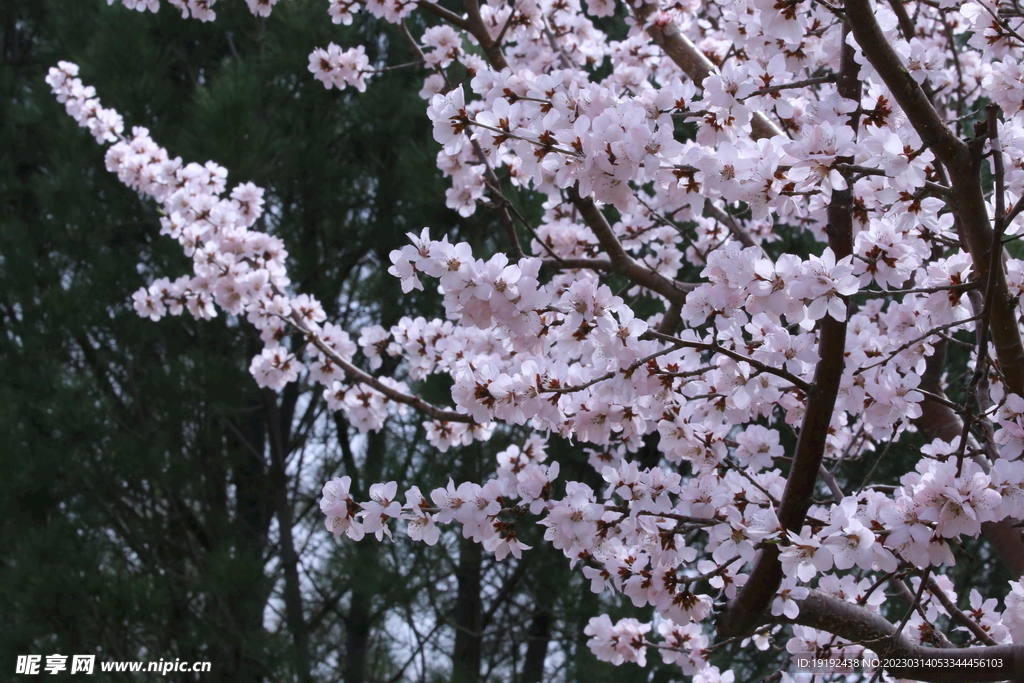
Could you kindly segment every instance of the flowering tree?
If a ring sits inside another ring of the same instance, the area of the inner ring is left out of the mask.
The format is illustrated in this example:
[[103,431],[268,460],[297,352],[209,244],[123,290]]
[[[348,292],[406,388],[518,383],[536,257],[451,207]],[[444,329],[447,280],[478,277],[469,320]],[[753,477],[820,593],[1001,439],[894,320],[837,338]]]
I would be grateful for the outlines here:
[[[500,558],[529,550],[517,536],[532,519],[599,592],[616,592],[656,609],[656,623],[594,617],[586,633],[601,660],[645,663],[648,647],[702,682],[731,679],[708,662],[712,639],[751,638],[760,647],[782,634],[790,654],[887,657],[874,676],[927,681],[993,681],[1024,676],[1024,585],[1012,580],[1004,605],[975,589],[959,597],[942,569],[955,563],[961,538],[986,535],[1011,576],[1024,575],[1024,548],[1017,522],[1024,514],[1024,359],[1018,298],[1024,290],[1024,262],[1006,251],[1024,229],[1024,24],[1017,9],[989,2],[746,0],[725,3],[514,0],[449,8],[428,0],[329,0],[332,21],[347,24],[361,8],[401,28],[426,75],[422,94],[439,144],[438,167],[452,179],[447,204],[467,217],[484,205],[498,212],[508,250],[481,260],[466,244],[431,239],[429,227],[390,257],[404,293],[435,280],[444,298],[447,320],[404,319],[390,329],[342,330],[288,279],[286,244],[252,228],[263,212],[263,191],[248,183],[228,190],[225,168],[175,159],[140,127],[125,137],[121,115],[103,107],[70,62],[52,68],[48,82],[73,117],[109,148],[105,163],[124,183],[162,204],[161,232],[178,241],[194,262],[194,274],[158,280],[134,296],[139,315],[240,316],[260,330],[265,347],[250,366],[258,385],[278,389],[304,375],[323,384],[327,402],[363,431],[380,430],[392,410],[422,412],[430,442],[443,451],[489,437],[498,422],[533,429],[527,440],[500,453],[494,476],[483,484],[452,481],[427,493],[390,482],[371,485],[367,502],[352,499],[348,476],[326,483],[321,504],[330,531],[352,539],[391,536],[393,520],[402,520],[409,537],[433,545],[447,522]],[[309,54],[309,71],[327,87],[362,89],[385,65],[371,64],[362,48],[331,45]],[[850,462],[885,458],[892,443],[924,435],[919,461],[894,484],[851,477]],[[559,464],[545,462],[549,434],[578,441],[608,486],[603,491],[559,478]],[[409,386],[437,373],[451,375],[453,408],[430,405]],[[532,224],[507,195],[510,187],[543,200],[543,219]],[[214,0],[167,0],[186,16],[212,21]],[[783,252],[780,242],[799,232],[819,245],[807,256]],[[909,610],[883,609],[886,585],[905,596]],[[416,37],[403,20],[419,11],[433,24]],[[641,464],[635,454],[657,434],[657,461]],[[398,377],[379,374],[384,354],[404,361]],[[267,16],[278,0],[245,0],[255,15]],[[121,0],[129,8],[158,11],[160,0]],[[968,647],[956,647],[942,629],[964,630]],[[780,671],[783,681],[813,674]]]

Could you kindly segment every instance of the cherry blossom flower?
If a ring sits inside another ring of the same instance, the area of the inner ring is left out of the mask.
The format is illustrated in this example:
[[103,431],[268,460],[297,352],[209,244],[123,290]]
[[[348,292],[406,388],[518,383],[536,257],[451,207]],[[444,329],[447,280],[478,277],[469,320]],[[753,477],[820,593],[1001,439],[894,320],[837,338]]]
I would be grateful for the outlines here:
[[837,262],[833,251],[827,247],[820,258],[812,256],[805,266],[804,276],[795,282],[791,290],[793,295],[808,301],[807,312],[807,321],[815,321],[827,314],[837,320],[845,321],[847,310],[846,305],[842,297],[851,295],[859,289],[857,278],[853,276],[852,257],[845,257]]
[[385,484],[372,484],[369,491],[370,501],[360,504],[363,509],[359,514],[362,519],[363,528],[366,533],[374,533],[379,541],[385,534],[391,539],[391,533],[387,523],[388,519],[397,518],[401,515],[401,506],[395,499],[397,492],[397,483],[393,481]]
[[623,619],[613,624],[607,614],[600,617],[592,618],[584,629],[584,634],[591,637],[587,644],[596,657],[600,660],[618,664],[628,661],[644,666],[646,662],[646,644],[645,636],[652,628],[650,624],[644,624],[633,618]]
[[795,579],[787,577],[783,582],[774,599],[771,606],[771,613],[775,616],[784,616],[790,619],[795,619],[799,613],[799,601],[808,596],[809,589],[805,587],[796,585]]
[[783,549],[780,556],[783,570],[787,576],[796,578],[805,583],[810,582],[818,572],[827,572],[832,568],[833,562],[832,550],[808,533],[799,535],[790,532],[786,533],[791,543]]
[[359,509],[349,494],[351,483],[351,477],[346,476],[339,478],[335,478],[323,486],[323,496],[320,502],[321,511],[326,515],[326,524],[329,531],[336,535],[344,534],[355,541],[361,540],[365,532],[361,523],[355,519]]

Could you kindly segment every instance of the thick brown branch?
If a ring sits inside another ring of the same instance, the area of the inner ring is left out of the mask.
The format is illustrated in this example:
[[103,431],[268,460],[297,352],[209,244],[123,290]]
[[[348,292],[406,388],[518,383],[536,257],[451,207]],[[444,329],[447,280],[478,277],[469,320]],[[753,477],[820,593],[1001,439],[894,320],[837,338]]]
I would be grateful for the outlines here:
[[849,27],[863,52],[884,82],[924,142],[945,165],[952,166],[962,166],[967,161],[967,146],[950,131],[934,108],[921,87],[913,78],[884,34],[876,21],[870,0],[846,0],[845,9]]
[[[651,22],[650,17],[660,9],[656,3],[644,2],[635,10],[637,21],[645,26],[652,39],[683,71],[698,87],[702,87],[704,80],[710,75],[717,72],[717,68],[700,49],[681,32],[675,22],[669,20],[657,19]],[[752,137],[756,139],[784,135],[783,131],[762,112],[754,112],[751,122]]]
[[468,29],[467,21],[462,17],[441,6],[427,0],[418,0],[417,6],[424,10],[436,15],[456,27],[464,30]]
[[[851,642],[863,643],[881,657],[916,662],[917,666],[887,668],[888,673],[900,678],[931,683],[978,683],[1011,680],[1024,680],[1024,645],[1001,645],[973,648],[930,648],[910,642],[906,637],[897,633],[896,627],[881,616],[857,605],[836,599],[813,589],[799,604],[801,610],[794,623],[829,632]],[[960,666],[943,666],[944,661],[960,661]]]
[[[984,297],[981,309],[981,320],[977,327],[978,346],[975,371],[966,393],[963,431],[957,455],[957,476],[960,476],[968,438],[973,422],[973,411],[979,399],[979,388],[987,389],[987,382],[982,382],[988,377],[990,321],[996,293],[994,284],[997,274],[1003,273],[1000,261],[1005,212],[1004,197],[1004,172],[1002,152],[998,134],[998,122],[999,106],[990,102],[987,108],[988,120],[988,134],[993,149],[995,209],[995,225],[990,239],[988,276],[985,282]],[[975,296],[971,302],[975,305],[979,297]]]
[[462,0],[467,16],[464,28],[470,32],[480,45],[493,68],[498,71],[509,68],[501,49],[500,45],[492,38],[481,16],[478,0]]
[[693,290],[693,284],[681,283],[669,279],[638,263],[625,251],[606,218],[591,198],[581,197],[576,186],[571,186],[566,192],[587,225],[595,235],[610,260],[612,269],[634,283],[662,295],[672,303],[684,304],[687,291]]
[[889,0],[889,4],[893,11],[897,17],[901,31],[905,40],[909,41],[916,36],[916,28],[905,7],[902,0]]
[[609,259],[597,258],[548,258],[543,259],[541,267],[542,271],[551,271],[581,269],[588,269],[598,271],[610,271],[614,269],[612,263]]
[[669,306],[664,314],[662,319],[656,329],[657,332],[668,335],[674,335],[677,329],[682,322],[681,317],[681,305],[673,303]]

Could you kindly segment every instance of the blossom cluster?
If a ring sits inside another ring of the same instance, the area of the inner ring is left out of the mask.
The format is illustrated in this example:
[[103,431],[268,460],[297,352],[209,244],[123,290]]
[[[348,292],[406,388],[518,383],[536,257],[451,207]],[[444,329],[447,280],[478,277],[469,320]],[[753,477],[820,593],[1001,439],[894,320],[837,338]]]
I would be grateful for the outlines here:
[[[559,473],[558,462],[547,464],[544,438],[534,434],[523,447],[513,446],[499,454],[496,475],[483,485],[467,482],[434,489],[427,499],[416,485],[404,492],[405,506],[399,504],[397,482],[373,485],[368,502],[358,503],[349,496],[349,477],[332,480],[324,488],[321,504],[331,532],[358,540],[367,532],[390,536],[389,519],[404,519],[410,538],[433,544],[439,539],[438,524],[453,521],[462,525],[462,533],[502,557],[529,549],[516,535],[517,522],[522,516],[543,515],[544,538],[582,568],[594,592],[618,591],[638,606],[653,605],[660,613],[661,656],[690,674],[707,669],[705,676],[718,676],[707,663],[708,637],[698,624],[710,615],[714,595],[698,591],[698,587],[732,598],[748,578],[743,569],[764,542],[779,543],[785,579],[771,607],[771,614],[794,619],[799,613],[799,603],[812,587],[830,596],[878,611],[886,597],[872,578],[857,579],[846,570],[894,572],[907,563],[925,567],[956,563],[947,539],[978,535],[982,523],[1024,514],[1024,461],[998,460],[990,476],[970,462],[958,476],[954,460],[924,459],[893,493],[869,489],[829,506],[814,506],[809,516],[817,521],[801,533],[783,532],[774,510],[786,482],[777,468],[751,477],[746,468],[732,466],[722,475],[712,472],[687,480],[660,467],[642,470],[628,461],[602,471],[608,487],[601,496],[581,482],[566,482],[564,498],[555,497],[552,486]],[[613,625],[607,616],[592,619],[586,633],[598,658],[615,663],[645,661],[650,626],[629,618]],[[971,617],[996,642],[1008,642],[1024,625],[1024,593],[1015,581],[1005,612],[999,612],[995,600],[983,601],[976,589],[970,594]],[[831,649],[860,657],[864,649],[811,628],[798,627],[787,647],[795,654]],[[941,600],[930,596],[909,624],[912,637],[926,642],[931,622],[949,613]],[[938,586],[955,605],[956,595],[947,577],[939,576]],[[952,451],[952,445],[937,441],[927,449],[934,455]],[[771,439],[756,451],[772,452]]]
[[318,49],[309,55],[309,71],[328,88],[335,87],[342,89],[348,86],[355,87],[359,92],[364,92],[366,88],[365,79],[370,72],[368,68],[369,60],[362,45],[343,52],[336,44],[332,43],[325,49]]
[[[329,322],[320,302],[307,294],[290,295],[286,268],[287,250],[280,239],[252,228],[264,212],[264,190],[248,182],[227,190],[227,170],[214,163],[185,163],[154,142],[145,128],[134,127],[131,138],[122,137],[123,121],[116,111],[102,108],[93,88],[82,84],[75,64],[63,62],[50,70],[46,82],[80,125],[89,129],[99,142],[115,142],[106,153],[106,166],[125,185],[160,202],[163,214],[160,233],[176,239],[193,262],[193,274],[171,279],[162,276],[132,295],[136,313],[156,321],[167,315],[181,315],[185,310],[198,320],[216,317],[218,309],[245,319],[259,331],[265,348],[251,360],[250,371],[259,386],[279,389],[303,375],[325,386],[324,396],[332,410],[344,410],[354,426],[363,431],[380,430],[393,405],[399,408],[412,399],[407,386],[398,380],[361,375],[351,364],[358,348],[346,331]],[[458,431],[462,443],[490,436],[486,425],[472,425]]]
[[115,142],[124,129],[123,118],[114,110],[102,107],[93,87],[84,85],[78,77],[79,70],[77,65],[67,62],[60,62],[58,67],[51,69],[46,80],[56,95],[58,101],[64,104],[68,114],[90,131],[98,143]]
[[[191,18],[206,22],[216,20],[216,12],[212,9],[218,0],[164,0],[181,12],[183,18]],[[245,0],[250,11],[256,16],[265,17],[269,16],[273,8],[280,0]],[[160,8],[160,0],[119,0],[125,7],[139,11],[157,12]],[[108,5],[113,4],[116,0],[107,0]]]

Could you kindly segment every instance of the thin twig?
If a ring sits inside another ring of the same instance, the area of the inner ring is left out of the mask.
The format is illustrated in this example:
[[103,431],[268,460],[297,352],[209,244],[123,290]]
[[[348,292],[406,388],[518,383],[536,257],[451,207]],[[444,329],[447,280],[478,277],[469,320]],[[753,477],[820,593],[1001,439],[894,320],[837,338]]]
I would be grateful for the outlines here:
[[677,337],[663,334],[653,330],[649,330],[640,337],[657,339],[681,347],[692,348],[721,354],[740,362],[744,362],[761,372],[774,375],[786,380],[805,393],[809,392],[811,387],[808,382],[787,371],[763,363],[743,354],[721,346],[717,342],[709,343],[681,339]]
[[892,360],[898,354],[928,339],[939,332],[955,327],[963,325],[980,320],[981,315],[976,315],[969,318],[940,326],[933,329],[923,335],[916,338],[902,345],[890,353],[886,358],[871,365],[860,368],[854,372],[854,376],[860,374],[866,371],[885,364]]
[[509,256],[511,261],[516,262],[523,258],[523,251],[520,244],[513,220],[508,210],[509,201],[504,195],[501,190],[499,181],[482,147],[475,138],[471,138],[471,144],[477,157],[484,166],[484,175],[486,183],[498,205],[499,217],[505,229],[510,251]]
[[956,606],[948,596],[937,584],[932,577],[927,577],[927,586],[929,591],[943,606],[951,617],[966,627],[977,637],[979,641],[987,645],[996,645],[998,644],[981,626],[978,622],[971,618]]
[[814,77],[799,81],[771,86],[764,87],[740,99],[739,101],[758,96],[780,92],[787,89],[801,88],[819,84],[830,83],[835,83],[836,79],[835,75],[825,75],[827,76]]
[[993,152],[992,159],[994,168],[995,202],[994,227],[990,246],[988,276],[985,286],[985,298],[979,328],[976,364],[972,379],[966,390],[964,422],[957,455],[957,464],[956,477],[961,476],[963,461],[971,428],[973,424],[973,409],[976,401],[978,387],[986,373],[988,360],[988,347],[990,320],[995,290],[996,273],[1001,271],[1002,239],[1005,228],[1005,199],[1003,155],[998,133],[998,123],[999,105],[990,102],[987,106],[989,140]]
[[468,30],[468,24],[465,18],[461,17],[441,6],[427,0],[417,0],[417,6],[443,19],[454,26],[464,30]]

